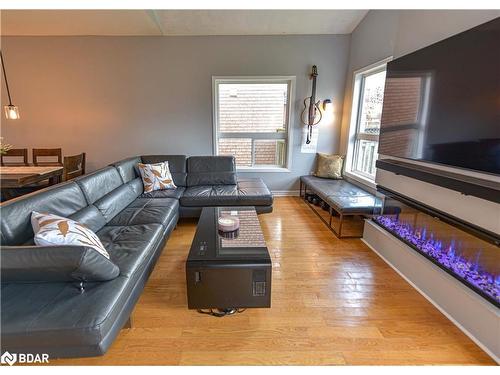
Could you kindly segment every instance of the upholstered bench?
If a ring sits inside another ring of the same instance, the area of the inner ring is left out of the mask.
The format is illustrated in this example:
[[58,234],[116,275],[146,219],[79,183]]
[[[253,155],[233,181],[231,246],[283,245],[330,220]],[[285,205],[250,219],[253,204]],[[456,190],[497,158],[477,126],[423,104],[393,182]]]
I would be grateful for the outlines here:
[[316,195],[328,205],[327,212],[329,216],[322,215],[320,209],[315,209],[313,205],[309,205],[318,215],[339,238],[350,237],[361,237],[363,229],[364,217],[371,215],[376,204],[377,200],[374,195],[359,187],[345,180],[334,180],[307,175],[309,176],[300,176],[300,195],[306,198],[308,191]]

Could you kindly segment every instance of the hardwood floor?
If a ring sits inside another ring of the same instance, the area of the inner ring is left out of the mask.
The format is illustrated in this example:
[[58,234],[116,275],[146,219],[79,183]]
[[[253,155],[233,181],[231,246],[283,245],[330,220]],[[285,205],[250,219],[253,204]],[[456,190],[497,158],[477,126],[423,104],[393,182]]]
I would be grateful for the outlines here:
[[196,221],[181,221],[171,237],[135,309],[133,316],[133,328],[123,330],[107,354],[97,358],[54,360],[51,364],[112,365],[219,365],[281,364],[312,365],[343,364],[355,365],[386,364],[495,364],[486,354],[365,245],[358,239],[339,240],[298,197],[275,198],[274,213],[259,216],[273,261],[272,308],[248,310],[234,316],[219,318],[203,315],[187,309],[184,264],[196,227]]

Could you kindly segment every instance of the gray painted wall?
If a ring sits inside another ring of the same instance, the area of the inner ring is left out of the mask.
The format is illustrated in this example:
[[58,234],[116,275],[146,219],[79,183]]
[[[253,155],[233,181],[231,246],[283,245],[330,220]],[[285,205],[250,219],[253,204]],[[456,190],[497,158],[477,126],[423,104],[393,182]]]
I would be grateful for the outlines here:
[[[21,120],[7,122],[2,115],[2,134],[4,141],[19,147],[62,147],[65,155],[87,151],[89,171],[122,158],[137,154],[158,153],[198,155],[212,155],[212,97],[211,76],[216,75],[296,75],[295,110],[293,128],[293,155],[291,173],[260,173],[273,191],[298,189],[298,176],[309,173],[313,166],[315,154],[300,154],[301,130],[299,119],[303,98],[310,95],[311,85],[308,76],[312,64],[319,65],[318,98],[334,98],[334,106],[338,111],[342,108],[349,51],[350,35],[316,35],[312,36],[227,36],[205,37],[2,37],[2,46],[14,103],[20,106]],[[338,150],[340,127],[340,113],[329,123],[321,124],[318,151],[334,153]],[[8,100],[2,83],[2,106]]]
[[[500,16],[500,11],[496,10],[459,11],[431,10],[378,10],[370,11],[354,31],[351,36],[351,46],[342,120],[340,152],[344,153],[347,147],[352,97],[352,80],[354,71],[390,56],[396,58]],[[423,183],[387,172],[379,171],[376,180],[380,184],[432,206],[454,215],[491,231],[499,233],[500,223],[500,205],[481,199],[469,196],[465,196],[457,192],[437,187],[431,184]],[[500,182],[500,177],[491,175],[441,166],[432,165],[433,167],[493,180]]]

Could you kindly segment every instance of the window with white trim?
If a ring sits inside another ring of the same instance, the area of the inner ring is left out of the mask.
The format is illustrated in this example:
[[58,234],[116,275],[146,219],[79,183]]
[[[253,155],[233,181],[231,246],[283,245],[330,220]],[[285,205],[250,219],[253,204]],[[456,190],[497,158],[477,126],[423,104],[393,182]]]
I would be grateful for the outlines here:
[[288,146],[292,85],[294,81],[294,77],[246,77],[242,78],[228,77],[214,77],[213,81],[214,97],[214,134],[215,154],[220,155],[234,155],[238,169],[255,169],[264,168],[269,169],[288,168]]
[[350,139],[348,147],[347,164],[347,171],[366,180],[374,181],[376,169],[375,164],[378,157],[378,150],[380,127],[384,94],[386,70],[386,60],[384,62],[360,71],[355,72],[354,79],[353,102],[352,107],[351,118]]

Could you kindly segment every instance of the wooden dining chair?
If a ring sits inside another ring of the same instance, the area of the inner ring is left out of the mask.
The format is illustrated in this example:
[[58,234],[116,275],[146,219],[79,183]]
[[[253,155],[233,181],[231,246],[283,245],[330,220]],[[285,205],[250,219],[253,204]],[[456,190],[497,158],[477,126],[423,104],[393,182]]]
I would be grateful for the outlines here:
[[[12,149],[8,150],[4,155],[0,155],[0,164],[3,166],[29,166],[28,159],[28,149],[26,148],[18,149]],[[8,158],[9,160],[4,159]]]
[[65,156],[64,158],[63,165],[64,169],[63,174],[63,181],[67,181],[79,176],[85,174],[86,153],[81,153],[81,154],[70,156]]
[[46,149],[35,148],[32,150],[33,164],[36,166],[63,166],[62,155],[62,148]]

